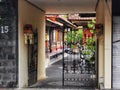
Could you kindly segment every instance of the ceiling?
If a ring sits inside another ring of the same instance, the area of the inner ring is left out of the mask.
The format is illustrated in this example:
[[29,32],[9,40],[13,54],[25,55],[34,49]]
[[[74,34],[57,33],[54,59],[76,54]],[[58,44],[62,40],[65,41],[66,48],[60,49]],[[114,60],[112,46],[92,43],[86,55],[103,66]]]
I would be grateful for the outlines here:
[[96,3],[97,5],[97,0],[26,0],[29,2],[33,4],[41,9],[47,13],[45,14],[62,14],[77,13],[95,13]]

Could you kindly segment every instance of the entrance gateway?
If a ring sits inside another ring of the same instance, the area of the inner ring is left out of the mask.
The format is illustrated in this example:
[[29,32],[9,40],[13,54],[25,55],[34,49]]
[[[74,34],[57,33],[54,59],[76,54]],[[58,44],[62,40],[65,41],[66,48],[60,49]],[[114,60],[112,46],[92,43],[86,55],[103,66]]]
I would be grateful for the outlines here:
[[[18,37],[17,25],[18,19],[17,15],[18,11],[18,1],[16,0],[0,0],[0,37],[0,87],[17,87],[18,81],[18,44]],[[67,57],[64,57],[63,60],[63,85],[66,86],[84,87],[94,87],[96,84],[96,63],[95,59],[90,63],[81,52],[86,50],[85,46],[82,46],[81,43],[71,43],[70,46],[74,45],[78,46],[78,51],[80,52],[74,52],[74,49],[69,50],[67,53]],[[65,48],[69,48],[69,45],[64,44],[64,51],[65,49]],[[80,44],[80,48],[79,46]],[[67,32],[68,34],[68,31]]]
[[[97,64],[96,55],[95,51],[96,53],[96,48],[97,44],[95,41],[92,45],[92,46],[87,45],[87,43],[82,40],[82,39],[75,42],[76,38],[77,39],[75,35],[76,35],[78,31],[79,34],[79,30],[75,31],[76,30],[70,30],[68,29],[64,31],[64,36],[63,34],[64,39],[64,43],[62,44],[64,44],[63,48],[64,52],[63,57],[63,86],[65,87],[88,88],[93,88],[97,87]],[[90,54],[88,48],[88,47],[92,47],[94,48],[94,52],[90,51]],[[91,60],[89,59],[89,55],[87,55],[88,52],[91,56],[92,54]],[[81,30],[80,32],[82,32]]]

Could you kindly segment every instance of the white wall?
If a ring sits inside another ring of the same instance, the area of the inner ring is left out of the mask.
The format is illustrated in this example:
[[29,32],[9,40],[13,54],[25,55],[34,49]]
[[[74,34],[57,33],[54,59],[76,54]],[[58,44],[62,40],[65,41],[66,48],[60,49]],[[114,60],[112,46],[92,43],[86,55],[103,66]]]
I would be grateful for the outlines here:
[[23,28],[25,24],[32,24],[34,29],[38,28],[38,80],[43,79],[41,78],[45,78],[45,13],[40,11],[40,10],[34,7],[30,4],[24,0],[17,0],[19,1],[18,4],[18,20],[19,38],[18,42],[19,40],[19,87],[26,87],[28,84],[28,63],[27,59],[28,61],[27,45],[24,44],[24,39]]
[[[103,83],[104,71],[104,32],[103,35],[101,35],[98,39],[98,44],[99,42],[98,47],[98,55],[99,53],[98,58],[98,65],[99,63],[98,67],[99,65],[98,70],[99,68],[98,72],[99,70],[98,75],[99,75],[98,79],[99,83]],[[96,23],[100,24],[104,24],[104,4],[103,0],[99,0],[98,7],[97,5],[96,12]],[[98,36],[97,35],[97,37],[98,37]]]
[[103,24],[104,28],[104,30],[103,28],[104,32],[103,34],[99,39],[99,81],[100,83],[100,78],[103,77],[104,77],[103,84],[104,84],[104,88],[107,89],[111,89],[111,66],[112,68],[111,63],[111,33],[112,35],[111,31],[112,33],[111,24],[111,0],[107,0],[107,3],[106,0],[99,0],[98,7],[97,5],[96,13],[97,23],[99,23]]

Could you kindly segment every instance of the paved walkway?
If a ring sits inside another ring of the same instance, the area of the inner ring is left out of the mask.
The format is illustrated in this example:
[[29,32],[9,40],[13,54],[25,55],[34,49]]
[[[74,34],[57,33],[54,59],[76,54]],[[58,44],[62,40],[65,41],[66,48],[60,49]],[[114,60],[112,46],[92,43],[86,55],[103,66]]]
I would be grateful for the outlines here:
[[[54,90],[52,89],[57,89],[57,90],[65,88],[66,90],[69,89],[67,90],[72,89],[74,90],[77,89],[81,90],[79,88],[81,87],[65,86],[67,87],[64,86],[63,88],[62,83],[62,60],[59,60],[59,61],[53,64],[46,69],[46,73],[48,77],[44,80],[42,81],[40,81],[33,85],[32,88],[39,88],[43,89],[41,88],[49,89]],[[88,89],[90,90],[94,90],[94,88],[89,89],[91,88]],[[84,88],[83,90],[88,90]]]
[[62,60],[59,61],[53,64],[46,69],[46,73],[47,77],[45,80],[39,82],[32,86],[32,87],[39,88],[62,88]]

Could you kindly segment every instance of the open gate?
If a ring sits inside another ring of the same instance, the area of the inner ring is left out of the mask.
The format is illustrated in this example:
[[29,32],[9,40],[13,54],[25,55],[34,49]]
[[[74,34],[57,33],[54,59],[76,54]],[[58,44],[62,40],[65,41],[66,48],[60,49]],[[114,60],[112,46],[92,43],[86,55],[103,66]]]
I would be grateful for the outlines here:
[[[63,48],[64,52],[63,57],[63,86],[66,87],[87,88],[95,88],[97,85],[97,63],[96,56],[95,52],[93,52],[91,51],[92,54],[91,61],[87,58],[89,57],[88,55],[83,53],[83,52],[87,52],[88,51],[87,46],[87,45],[80,42],[80,40],[79,40],[76,42],[74,42],[75,35],[73,35],[76,34],[75,31],[69,30],[71,29],[66,29],[68,30],[64,31],[63,35],[64,39]],[[96,45],[94,42],[93,44],[94,50],[96,46]],[[71,34],[69,33],[73,33],[74,32],[74,34]],[[69,38],[70,37],[72,38]],[[68,39],[65,39],[66,38]],[[74,46],[76,47],[73,47]]]
[[29,86],[35,84],[37,81],[37,66],[38,52],[38,34],[37,30],[36,30],[33,35],[33,42],[35,42],[31,45],[28,45],[28,54],[29,52],[28,59],[29,57],[28,62],[28,84]]

